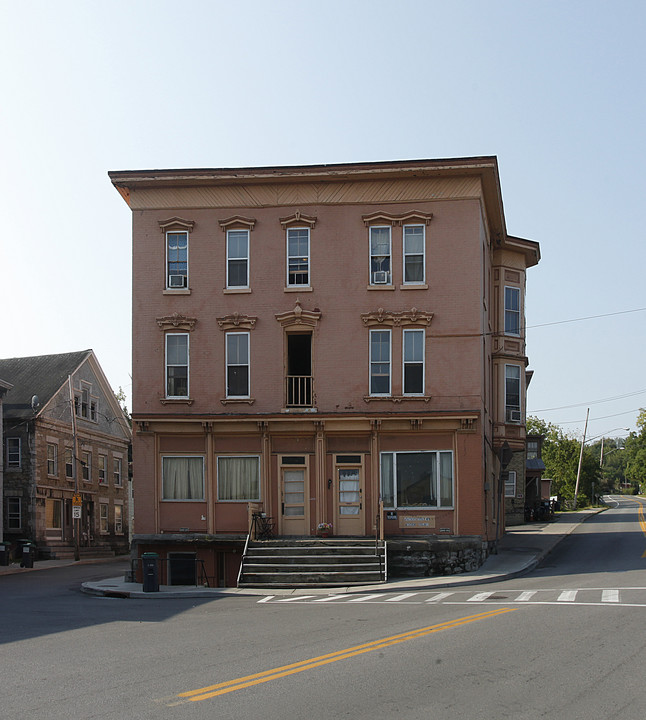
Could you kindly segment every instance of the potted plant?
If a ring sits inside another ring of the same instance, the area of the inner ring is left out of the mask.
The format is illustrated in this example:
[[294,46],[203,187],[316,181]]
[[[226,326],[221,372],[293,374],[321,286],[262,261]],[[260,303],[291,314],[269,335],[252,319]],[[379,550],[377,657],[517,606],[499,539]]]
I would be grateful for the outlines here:
[[328,537],[332,532],[332,523],[323,522],[318,524],[317,529],[317,535],[324,538]]

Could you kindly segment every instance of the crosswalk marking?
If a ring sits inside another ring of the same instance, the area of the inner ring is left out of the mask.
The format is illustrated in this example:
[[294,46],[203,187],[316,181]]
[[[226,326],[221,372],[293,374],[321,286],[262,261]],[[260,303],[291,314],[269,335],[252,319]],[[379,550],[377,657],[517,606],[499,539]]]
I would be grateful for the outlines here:
[[452,604],[495,604],[556,605],[560,604],[581,605],[606,605],[640,607],[646,607],[646,587],[601,588],[597,587],[562,590],[555,588],[523,591],[519,589],[509,590],[502,594],[498,591],[473,592],[473,590],[459,589],[436,592],[429,589],[398,593],[393,590],[370,594],[363,594],[356,592],[346,592],[329,595],[267,595],[257,601],[258,603],[273,604],[301,603],[305,604],[320,603],[346,604],[353,603],[394,603],[428,605],[445,603]]
[[387,598],[385,602],[397,602],[413,597],[419,593],[412,592],[414,593],[405,593],[391,598]]
[[364,602],[378,598],[382,598],[383,596],[381,593],[380,594],[376,594],[366,595],[351,599],[347,602]]

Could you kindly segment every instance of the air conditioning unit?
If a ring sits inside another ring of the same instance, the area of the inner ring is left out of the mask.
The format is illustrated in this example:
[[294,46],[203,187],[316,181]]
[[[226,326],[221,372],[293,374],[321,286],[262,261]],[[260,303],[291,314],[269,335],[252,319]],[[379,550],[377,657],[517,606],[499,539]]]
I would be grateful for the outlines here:
[[507,422],[520,423],[521,421],[521,411],[514,409],[507,409]]
[[389,277],[389,271],[374,271],[373,274],[373,284],[383,284],[388,283]]
[[186,285],[186,275],[169,275],[169,288],[184,288]]

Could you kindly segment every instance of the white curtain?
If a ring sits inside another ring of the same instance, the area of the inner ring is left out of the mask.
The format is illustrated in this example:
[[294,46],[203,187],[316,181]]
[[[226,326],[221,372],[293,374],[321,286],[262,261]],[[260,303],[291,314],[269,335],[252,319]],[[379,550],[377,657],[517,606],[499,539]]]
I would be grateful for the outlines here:
[[164,457],[162,473],[162,495],[164,500],[204,500],[203,457]]
[[218,462],[218,500],[253,501],[260,499],[259,484],[259,459],[255,457],[219,457]]

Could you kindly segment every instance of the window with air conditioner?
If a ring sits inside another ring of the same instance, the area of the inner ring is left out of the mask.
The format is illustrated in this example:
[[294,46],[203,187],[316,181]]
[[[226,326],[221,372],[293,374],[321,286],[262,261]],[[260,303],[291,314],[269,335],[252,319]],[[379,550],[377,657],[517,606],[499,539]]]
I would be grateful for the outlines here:
[[369,228],[370,234],[370,285],[391,284],[391,227],[387,226],[373,226]]
[[167,288],[172,289],[179,289],[188,287],[188,232],[184,231],[180,232],[166,232],[166,238]]

